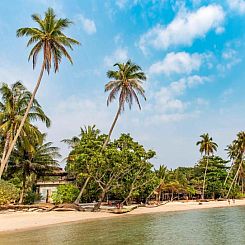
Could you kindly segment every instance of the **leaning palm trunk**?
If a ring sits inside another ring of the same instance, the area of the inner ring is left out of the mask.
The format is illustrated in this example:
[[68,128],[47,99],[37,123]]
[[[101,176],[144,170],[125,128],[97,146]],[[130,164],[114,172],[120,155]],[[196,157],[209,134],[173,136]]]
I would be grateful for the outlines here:
[[[0,173],[3,172],[6,166],[3,164],[6,154],[7,153],[10,142],[10,133],[8,132],[7,134],[5,143],[3,153],[1,160],[0,171]],[[1,175],[0,177],[1,179]]]
[[235,182],[238,177],[239,172],[243,162],[243,160],[241,160],[241,161],[238,168],[236,173],[231,184],[227,194],[226,197],[227,198],[228,198],[231,190]]
[[20,196],[19,204],[23,204],[24,197],[26,186],[26,176],[25,171],[24,169],[23,178],[23,184]]
[[204,176],[203,187],[202,199],[204,199],[205,195],[205,188],[206,176],[208,167],[209,159],[207,156],[207,163],[206,164]]
[[30,100],[27,107],[24,115],[22,119],[19,127],[14,137],[14,138],[9,147],[7,153],[5,157],[1,163],[0,174],[0,180],[1,178],[3,173],[6,165],[8,161],[13,149],[20,134],[25,122],[30,111],[36,94],[41,82],[45,67],[45,61],[44,59],[42,66],[38,80],[36,85],[34,89]]
[[228,177],[229,177],[232,170],[239,155],[238,153],[235,159],[234,159],[232,163],[231,168],[230,168],[225,180],[224,185],[225,185],[228,179]]
[[153,189],[147,197],[145,201],[145,203],[146,205],[149,199],[154,193],[158,188],[159,190],[159,196],[161,197],[162,192],[162,188],[161,187],[163,183],[163,179],[157,186],[157,187]]
[[234,162],[233,162],[229,170],[225,180],[224,182],[224,186],[225,185],[229,177],[234,165]]
[[89,178],[88,176],[81,190],[80,191],[80,192],[74,203],[77,204],[79,204],[79,202],[87,185],[90,179],[90,175]]
[[113,130],[120,114],[121,110],[121,104],[119,107],[116,115],[113,122],[108,135],[103,145],[102,149],[103,151],[106,147],[109,141]]

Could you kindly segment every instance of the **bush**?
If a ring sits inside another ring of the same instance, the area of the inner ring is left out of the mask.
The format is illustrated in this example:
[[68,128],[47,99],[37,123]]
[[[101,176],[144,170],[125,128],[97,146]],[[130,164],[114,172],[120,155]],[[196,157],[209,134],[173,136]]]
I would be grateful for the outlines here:
[[6,181],[0,180],[0,205],[3,205],[11,203],[16,201],[19,197],[19,190],[13,184]]
[[56,192],[52,194],[52,198],[54,202],[54,203],[59,204],[66,203],[70,203],[74,202],[77,197],[79,193],[79,189],[75,186],[72,184],[64,184],[66,185],[62,185],[58,186],[57,190]]
[[39,201],[41,199],[41,195],[32,191],[28,191],[24,199],[24,204],[32,204],[36,201]]

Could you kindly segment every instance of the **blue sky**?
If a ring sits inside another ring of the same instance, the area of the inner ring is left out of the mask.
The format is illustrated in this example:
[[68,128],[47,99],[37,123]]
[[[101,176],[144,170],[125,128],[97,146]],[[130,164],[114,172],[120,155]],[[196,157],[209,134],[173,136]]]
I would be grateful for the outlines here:
[[17,39],[15,34],[18,27],[33,26],[30,16],[34,13],[43,14],[48,7],[53,7],[58,16],[70,18],[75,24],[65,33],[79,40],[82,44],[71,52],[74,62],[73,67],[64,59],[61,65],[59,73],[44,76],[37,98],[52,120],[52,127],[48,130],[42,127],[49,135],[48,139],[60,147],[64,158],[68,150],[61,140],[78,134],[81,126],[94,124],[107,134],[116,111],[117,102],[107,108],[104,86],[107,81],[106,72],[116,62],[123,62],[130,58],[142,67],[148,78],[144,86],[146,90],[147,101],[142,103],[142,111],[135,106],[130,112],[127,108],[119,120],[112,137],[117,137],[123,132],[129,133],[138,141],[147,147],[157,151],[157,156],[154,160],[155,165],[164,164],[170,167],[193,165],[200,157],[196,143],[202,133],[208,132],[219,145],[218,155],[226,157],[224,149],[235,137],[237,132],[244,130],[245,116],[244,104],[245,76],[245,32],[245,0],[206,1],[198,0],[180,1],[168,0],[104,0],[77,1],[47,0],[18,0],[8,1],[2,0],[0,4],[0,81],[10,83],[20,80],[31,90],[36,82],[39,66],[34,72],[27,60],[29,49],[26,48],[26,38]]

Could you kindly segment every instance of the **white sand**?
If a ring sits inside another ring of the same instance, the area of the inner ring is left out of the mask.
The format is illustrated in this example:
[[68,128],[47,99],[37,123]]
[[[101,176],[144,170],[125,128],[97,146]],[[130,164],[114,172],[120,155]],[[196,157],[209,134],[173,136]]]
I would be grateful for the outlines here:
[[214,201],[200,204],[199,206],[197,202],[176,202],[168,203],[162,206],[151,208],[143,207],[136,209],[129,213],[123,214],[114,214],[102,212],[75,212],[71,211],[59,212],[14,212],[10,213],[0,214],[0,232],[6,232],[27,229],[31,229],[49,225],[52,225],[62,223],[80,221],[86,221],[96,219],[106,218],[131,215],[151,213],[162,212],[177,211],[181,211],[197,209],[213,208],[238,206],[245,205],[245,200],[236,200],[234,205],[231,199],[230,206],[227,201]]

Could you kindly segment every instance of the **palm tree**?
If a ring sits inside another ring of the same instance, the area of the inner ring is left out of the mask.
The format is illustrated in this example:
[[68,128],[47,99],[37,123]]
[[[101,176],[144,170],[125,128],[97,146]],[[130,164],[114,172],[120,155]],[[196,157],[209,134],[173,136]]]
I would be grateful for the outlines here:
[[146,199],[146,203],[147,203],[150,197],[155,193],[157,193],[156,196],[156,201],[161,201],[162,191],[162,190],[164,186],[165,179],[167,175],[168,171],[166,166],[162,165],[160,165],[158,170],[156,169],[154,170],[155,174],[156,178],[157,176],[158,181],[157,185],[148,196]]
[[[17,130],[20,125],[31,97],[31,93],[23,86],[21,82],[17,82],[10,86],[4,83],[0,86],[0,93],[2,98],[0,102],[0,131],[2,138],[3,145],[3,149],[1,158],[0,175],[0,180],[4,171],[7,167],[7,162],[4,163],[4,160],[11,144],[12,144],[14,137],[16,134]],[[23,137],[28,135],[32,135],[32,137],[38,138],[42,137],[37,127],[32,124],[33,121],[39,120],[45,123],[48,128],[50,125],[50,119],[46,116],[38,102],[34,99],[32,105],[22,128],[20,132],[20,136]]]
[[11,144],[10,145],[3,161],[3,165],[6,165],[7,162],[19,136],[27,118],[35,97],[43,76],[45,69],[49,75],[49,73],[53,62],[55,74],[59,69],[59,65],[62,59],[62,56],[65,56],[72,64],[72,59],[68,52],[67,52],[66,48],[70,48],[72,51],[72,45],[78,44],[80,43],[76,40],[66,36],[63,32],[65,28],[69,27],[72,22],[68,19],[57,18],[52,8],[49,8],[45,13],[45,17],[42,19],[39,15],[35,14],[32,15],[32,19],[37,23],[38,27],[31,27],[21,28],[17,30],[17,37],[26,36],[30,38],[26,46],[34,45],[29,55],[29,61],[32,57],[33,69],[36,67],[37,59],[38,55],[42,50],[43,54],[43,60],[40,73],[35,87],[23,117],[17,131]]
[[242,178],[242,190],[243,192],[243,187],[244,169],[244,162],[245,144],[245,131],[242,131],[237,134],[237,139],[234,140],[230,146],[228,146],[228,149],[233,149],[227,152],[230,155],[233,160],[233,167],[237,166],[237,170],[235,175],[233,179],[227,194],[226,198],[228,198],[231,190],[234,184],[238,178],[239,175],[239,173]]
[[232,163],[225,180],[224,185],[225,185],[233,169],[234,165],[236,165],[237,159],[238,161],[239,154],[237,146],[236,141],[233,141],[230,145],[229,144],[225,150],[227,151],[227,154],[229,158]]
[[119,99],[119,106],[114,120],[111,127],[107,138],[106,139],[102,148],[104,150],[109,141],[114,127],[116,123],[121,112],[124,110],[125,102],[128,103],[130,110],[134,99],[141,110],[141,106],[139,100],[138,95],[141,95],[146,101],[145,92],[142,86],[142,82],[146,80],[146,77],[140,66],[138,66],[129,60],[125,63],[117,63],[113,65],[119,69],[115,71],[110,69],[107,73],[108,78],[114,80],[109,81],[105,86],[105,92],[110,91],[107,101],[107,107],[116,97],[120,92]]
[[[29,136],[21,137],[17,143],[16,148],[13,152],[14,159],[13,162],[13,167],[16,171],[20,170],[22,177],[22,191],[21,191],[19,203],[23,203],[23,200],[25,195],[27,178],[31,176],[31,174],[35,174],[37,176],[42,173],[54,170],[58,166],[58,162],[56,158],[60,157],[57,147],[53,147],[51,142],[44,143],[46,135],[42,133],[42,139],[38,141],[34,138]],[[26,138],[30,138],[27,140]]]
[[213,155],[216,150],[217,152],[217,149],[218,145],[214,142],[211,136],[210,138],[208,133],[205,134],[203,134],[199,137],[201,137],[201,140],[196,143],[196,145],[200,145],[200,150],[199,148],[200,153],[206,157],[206,164],[203,183],[203,188],[202,199],[204,199],[205,195],[205,184],[207,171],[208,165],[208,163],[210,155]]

